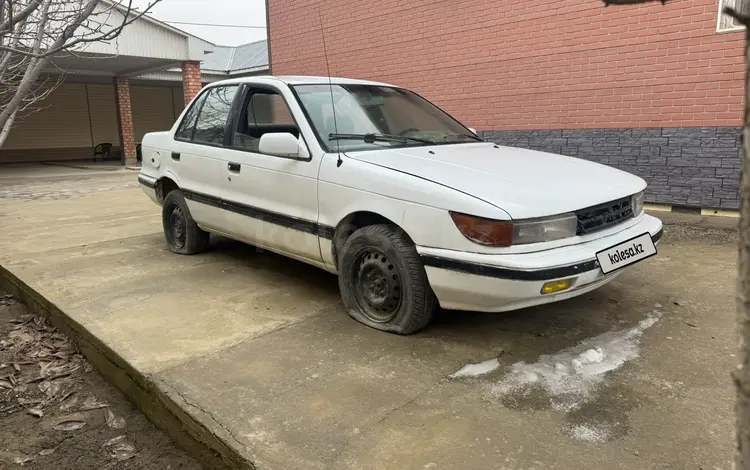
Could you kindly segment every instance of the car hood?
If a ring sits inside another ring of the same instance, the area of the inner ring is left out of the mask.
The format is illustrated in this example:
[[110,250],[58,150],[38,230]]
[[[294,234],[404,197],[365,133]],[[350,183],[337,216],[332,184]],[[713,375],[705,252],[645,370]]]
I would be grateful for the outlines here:
[[546,216],[573,211],[614,200],[637,193],[647,187],[644,180],[632,174],[604,165],[576,158],[550,153],[495,145],[491,143],[464,144],[348,152],[345,154],[351,158],[422,178],[473,196],[502,209],[515,219],[521,219]]

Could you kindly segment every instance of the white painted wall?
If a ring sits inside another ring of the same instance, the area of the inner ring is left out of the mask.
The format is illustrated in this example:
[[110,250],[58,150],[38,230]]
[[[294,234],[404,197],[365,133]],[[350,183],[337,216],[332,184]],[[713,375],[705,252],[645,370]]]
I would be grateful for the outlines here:
[[[81,49],[87,52],[110,55],[120,55],[166,59],[178,61],[193,60],[202,60],[206,51],[213,51],[215,46],[208,42],[151,19],[141,18],[124,28],[120,36],[114,40],[106,43],[98,42],[86,45]],[[95,21],[105,22],[111,30],[124,21],[124,13],[107,5],[103,1],[92,16]]]

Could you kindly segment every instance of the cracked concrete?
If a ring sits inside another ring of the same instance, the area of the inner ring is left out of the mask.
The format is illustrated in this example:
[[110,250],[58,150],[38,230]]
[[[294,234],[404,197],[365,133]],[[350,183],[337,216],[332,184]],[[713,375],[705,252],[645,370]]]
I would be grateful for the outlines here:
[[[729,373],[734,364],[734,286],[735,252],[728,229],[714,231],[703,218],[699,230],[669,224],[659,255],[626,272],[612,284],[583,297],[553,305],[499,315],[441,311],[429,329],[407,338],[376,332],[350,319],[342,309],[335,277],[311,267],[216,237],[207,253],[190,257],[173,255],[164,247],[159,210],[137,189],[128,189],[138,174],[131,172],[96,172],[61,168],[4,173],[0,166],[1,191],[14,197],[0,197],[0,264],[67,315],[162,392],[185,425],[202,443],[218,439],[239,458],[261,469],[520,469],[730,468],[733,393]],[[647,316],[657,302],[664,306],[661,321],[643,334],[639,357],[609,373],[589,404],[572,414],[554,411],[545,395],[533,392],[504,401],[489,393],[515,361],[531,362],[606,332],[631,327]],[[458,368],[498,356],[500,367],[484,377],[446,380]],[[571,430],[606,425],[615,430],[602,442],[581,442]],[[35,197],[58,192],[65,198]]]
[[202,413],[210,417],[211,421],[217,426],[221,429],[237,444],[243,448],[248,452],[250,451],[244,443],[237,439],[230,429],[217,420],[211,412],[192,402],[183,394],[178,392],[178,394],[185,404],[190,407],[200,411]]

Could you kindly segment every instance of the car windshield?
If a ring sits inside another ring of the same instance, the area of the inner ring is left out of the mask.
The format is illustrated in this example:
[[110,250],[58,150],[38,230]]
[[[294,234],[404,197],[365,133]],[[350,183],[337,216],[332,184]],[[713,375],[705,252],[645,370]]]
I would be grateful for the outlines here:
[[[442,110],[414,93],[404,89],[384,86],[345,84],[323,85],[297,85],[293,87],[312,124],[320,139],[328,151],[366,150],[418,146],[452,144],[475,142],[482,140]],[[332,104],[335,103],[335,122]]]

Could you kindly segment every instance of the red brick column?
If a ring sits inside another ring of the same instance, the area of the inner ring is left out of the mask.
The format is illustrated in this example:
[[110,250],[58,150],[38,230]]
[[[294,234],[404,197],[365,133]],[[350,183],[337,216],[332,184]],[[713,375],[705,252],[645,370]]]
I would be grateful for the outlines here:
[[201,73],[200,62],[196,61],[185,61],[182,65],[184,100],[186,107],[194,97],[199,93],[202,88]]
[[131,166],[137,164],[137,156],[134,135],[134,129],[132,115],[129,84],[128,78],[124,77],[115,77],[114,80],[118,127],[123,165]]

